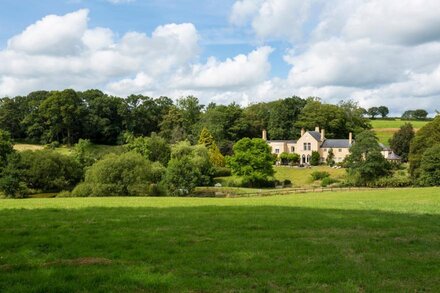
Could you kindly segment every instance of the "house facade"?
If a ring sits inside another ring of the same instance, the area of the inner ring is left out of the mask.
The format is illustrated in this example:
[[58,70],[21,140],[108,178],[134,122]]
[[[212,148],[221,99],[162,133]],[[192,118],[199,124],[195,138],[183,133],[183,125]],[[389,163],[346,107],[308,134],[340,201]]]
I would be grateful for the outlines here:
[[[300,157],[300,164],[306,165],[310,164],[311,156],[314,151],[319,153],[321,158],[322,163],[326,162],[328,155],[332,149],[334,156],[334,160],[336,163],[343,162],[346,157],[350,154],[350,147],[355,143],[351,132],[347,139],[327,139],[325,136],[325,130],[318,127],[316,127],[314,131],[307,131],[302,128],[300,138],[297,140],[268,140],[266,130],[263,130],[262,138],[271,146],[273,155],[274,154],[280,155],[282,153],[297,153]],[[382,155],[389,160],[399,160],[400,158],[394,154],[391,150],[382,145]]]

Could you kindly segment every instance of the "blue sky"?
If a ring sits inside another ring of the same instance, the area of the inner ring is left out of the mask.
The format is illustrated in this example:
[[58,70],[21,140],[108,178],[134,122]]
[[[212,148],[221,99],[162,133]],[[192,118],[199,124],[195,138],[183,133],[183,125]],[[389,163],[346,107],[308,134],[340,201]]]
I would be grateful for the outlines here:
[[322,0],[246,0],[202,1],[188,0],[170,1],[148,0],[67,0],[25,1],[3,0],[0,15],[0,95],[24,94],[32,90],[71,87],[82,89],[96,87],[112,94],[123,96],[135,92],[154,96],[165,95],[175,98],[194,93],[204,102],[228,103],[234,101],[244,104],[275,99],[293,95],[321,97],[324,101],[336,102],[342,99],[353,99],[365,107],[381,104],[391,107],[396,113],[411,108],[415,105],[433,110],[440,107],[440,20],[436,11],[440,11],[440,3],[435,0],[388,0],[335,0],[330,2]]

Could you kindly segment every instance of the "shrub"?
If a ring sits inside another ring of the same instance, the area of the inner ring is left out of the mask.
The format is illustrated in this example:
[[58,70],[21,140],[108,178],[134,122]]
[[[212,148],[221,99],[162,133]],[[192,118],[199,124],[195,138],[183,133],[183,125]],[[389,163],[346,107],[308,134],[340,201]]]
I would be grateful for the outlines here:
[[373,182],[368,185],[370,187],[382,188],[389,187],[397,188],[402,187],[407,187],[412,186],[412,181],[409,177],[405,176],[395,176],[391,177],[383,177]]
[[323,171],[313,171],[315,172],[311,173],[311,177],[312,177],[314,181],[321,180],[325,178],[331,177],[329,176],[331,175],[327,172]]
[[286,178],[283,182],[283,186],[286,187],[292,186],[292,184],[291,180],[287,179]]
[[231,176],[231,169],[230,169],[226,167],[214,167],[214,177],[226,177]]
[[242,187],[251,188],[274,188],[277,184],[276,180],[272,177],[268,177],[261,174],[255,173],[251,174],[253,175],[243,176],[242,181]]
[[111,154],[106,156],[101,160],[97,162],[87,170],[84,182],[80,184],[72,191],[72,195],[77,197],[92,196],[144,196],[149,195],[149,187],[151,183],[155,183],[162,178],[164,170],[159,164],[153,164],[137,153],[132,152],[119,155]]
[[74,187],[83,177],[83,170],[79,163],[74,158],[49,150],[41,150],[37,151],[26,151],[20,154],[23,168],[23,179],[27,187],[33,189],[45,192],[58,192],[64,190],[68,190]]
[[322,187],[326,187],[335,183],[336,183],[340,182],[336,179],[330,177],[326,177],[322,179],[321,185]]
[[321,157],[319,153],[315,151],[313,151],[311,157],[310,162],[312,166],[318,166],[320,163]]

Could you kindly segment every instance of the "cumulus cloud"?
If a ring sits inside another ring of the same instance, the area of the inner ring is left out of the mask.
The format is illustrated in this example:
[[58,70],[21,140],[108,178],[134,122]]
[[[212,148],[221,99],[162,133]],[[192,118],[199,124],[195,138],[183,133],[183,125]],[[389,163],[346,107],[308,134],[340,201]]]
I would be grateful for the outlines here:
[[[352,98],[358,100],[364,107],[376,104],[387,104],[399,110],[414,106],[414,100],[429,108],[438,107],[440,96],[438,81],[440,61],[440,19],[437,12],[440,11],[440,2],[436,0],[415,0],[390,1],[372,0],[342,0],[328,1],[316,0],[302,1],[290,0],[267,0],[255,2],[252,6],[247,0],[236,1],[231,14],[231,23],[238,25],[249,24],[253,28],[256,38],[269,41],[275,39],[283,40],[291,42],[291,49],[284,55],[284,60],[292,67],[286,79],[265,81],[255,93],[258,97],[259,91],[289,94],[289,90],[301,96],[319,96],[329,101],[335,102],[340,99]],[[300,35],[306,36],[301,41],[297,41]]]

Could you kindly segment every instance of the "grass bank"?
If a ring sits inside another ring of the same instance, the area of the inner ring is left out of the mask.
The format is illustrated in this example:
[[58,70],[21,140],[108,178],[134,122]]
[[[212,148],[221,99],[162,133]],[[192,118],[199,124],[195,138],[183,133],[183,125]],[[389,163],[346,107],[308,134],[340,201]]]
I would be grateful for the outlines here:
[[191,198],[74,198],[7,200],[0,200],[0,292],[56,292],[60,291],[129,292],[215,292],[248,291],[271,292],[314,291],[353,292],[440,291],[440,196],[440,188],[331,193],[253,198],[221,199]]

